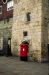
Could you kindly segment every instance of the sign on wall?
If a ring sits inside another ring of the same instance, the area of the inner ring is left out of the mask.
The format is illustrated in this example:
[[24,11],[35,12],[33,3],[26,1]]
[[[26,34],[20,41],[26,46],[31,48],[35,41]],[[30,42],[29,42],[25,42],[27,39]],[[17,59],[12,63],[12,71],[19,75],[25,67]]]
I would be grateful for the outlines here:
[[13,9],[13,0],[11,2],[10,0],[7,4],[7,11],[9,11]]

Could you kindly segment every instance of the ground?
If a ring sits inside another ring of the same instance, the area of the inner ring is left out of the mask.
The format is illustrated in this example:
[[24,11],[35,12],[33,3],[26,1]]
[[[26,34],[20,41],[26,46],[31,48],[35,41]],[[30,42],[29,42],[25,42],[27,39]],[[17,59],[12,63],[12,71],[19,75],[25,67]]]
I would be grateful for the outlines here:
[[43,63],[33,62],[27,61],[29,62],[19,61],[21,60],[17,57],[10,57],[0,56],[0,75],[48,75],[48,67],[49,63]]

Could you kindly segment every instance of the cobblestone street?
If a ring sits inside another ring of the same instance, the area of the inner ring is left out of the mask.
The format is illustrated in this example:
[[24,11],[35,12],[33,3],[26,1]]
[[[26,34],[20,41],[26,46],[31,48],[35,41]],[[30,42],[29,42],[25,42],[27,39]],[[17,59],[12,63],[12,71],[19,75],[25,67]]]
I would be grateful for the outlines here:
[[6,57],[0,56],[0,75],[48,75],[48,63],[44,63],[30,62],[25,62],[21,61],[16,57]]

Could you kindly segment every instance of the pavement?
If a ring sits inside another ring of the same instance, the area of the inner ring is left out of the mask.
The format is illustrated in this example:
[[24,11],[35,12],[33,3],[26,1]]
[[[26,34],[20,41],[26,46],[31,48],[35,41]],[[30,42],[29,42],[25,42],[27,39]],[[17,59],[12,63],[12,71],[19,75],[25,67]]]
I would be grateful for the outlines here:
[[43,63],[33,62],[27,61],[29,62],[19,61],[21,60],[17,57],[10,57],[0,56],[0,75],[48,75],[49,70],[48,67],[49,63]]

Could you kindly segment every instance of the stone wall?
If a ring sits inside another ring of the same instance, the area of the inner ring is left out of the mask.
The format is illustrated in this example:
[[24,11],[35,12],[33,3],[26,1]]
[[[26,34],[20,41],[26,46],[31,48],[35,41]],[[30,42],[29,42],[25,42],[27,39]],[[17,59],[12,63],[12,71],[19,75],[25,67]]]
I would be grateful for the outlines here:
[[11,17],[8,22],[7,18],[6,20],[4,20],[0,21],[0,50],[4,49],[3,48],[3,39],[4,35],[6,38],[8,35],[8,38],[11,38],[12,33],[11,35],[12,31],[12,25],[13,19]]
[[48,20],[48,45],[49,43],[49,0],[48,1],[48,15],[47,18],[48,16],[47,22]]
[[49,43],[49,22],[48,24],[48,45]]
[[[13,19],[14,23],[12,29],[12,50],[13,54],[17,55],[18,54],[19,56],[20,45],[22,42],[26,37],[23,37],[23,32],[26,31],[28,32],[28,37],[27,35],[29,42],[29,46],[30,44],[29,49],[29,54],[33,56],[32,57],[38,60],[41,60],[41,17],[42,13],[41,15],[42,10],[41,12],[42,4],[41,0],[39,0],[39,3],[38,0],[34,1],[36,0],[32,1],[34,0],[22,0],[24,1],[20,0],[20,2],[14,4],[14,18]],[[30,22],[27,21],[27,17],[26,16],[27,12],[30,12]]]
[[48,15],[49,11],[49,5],[48,0],[43,0],[42,3],[42,25],[41,29],[42,27],[41,32],[42,32],[41,37],[41,47],[42,47],[41,51],[41,55],[42,61],[46,61],[48,57],[48,29],[49,31],[48,26],[49,22],[48,24],[49,14]]
[[[43,49],[46,49],[47,51],[47,46],[46,48],[47,44],[47,36],[48,38],[47,33],[47,27],[43,25],[45,25],[45,23],[44,16],[48,15],[45,13],[47,13],[47,9],[45,8],[49,7],[47,5],[48,1],[47,3],[48,0],[43,1],[45,0],[41,1],[43,0],[17,0],[19,1],[14,0],[14,15],[13,19],[12,34],[12,53],[15,55],[19,55],[20,47],[20,43],[21,45],[22,41],[27,39],[29,42],[29,56],[32,56],[32,59],[36,60],[41,61],[41,58],[43,54],[41,54]],[[30,21],[27,21],[27,15],[26,17],[27,13],[30,13]],[[28,33],[27,37],[24,37],[23,32],[25,31],[29,32]],[[46,45],[44,48],[43,45],[44,45],[46,44]],[[44,15],[43,13],[44,11]]]

